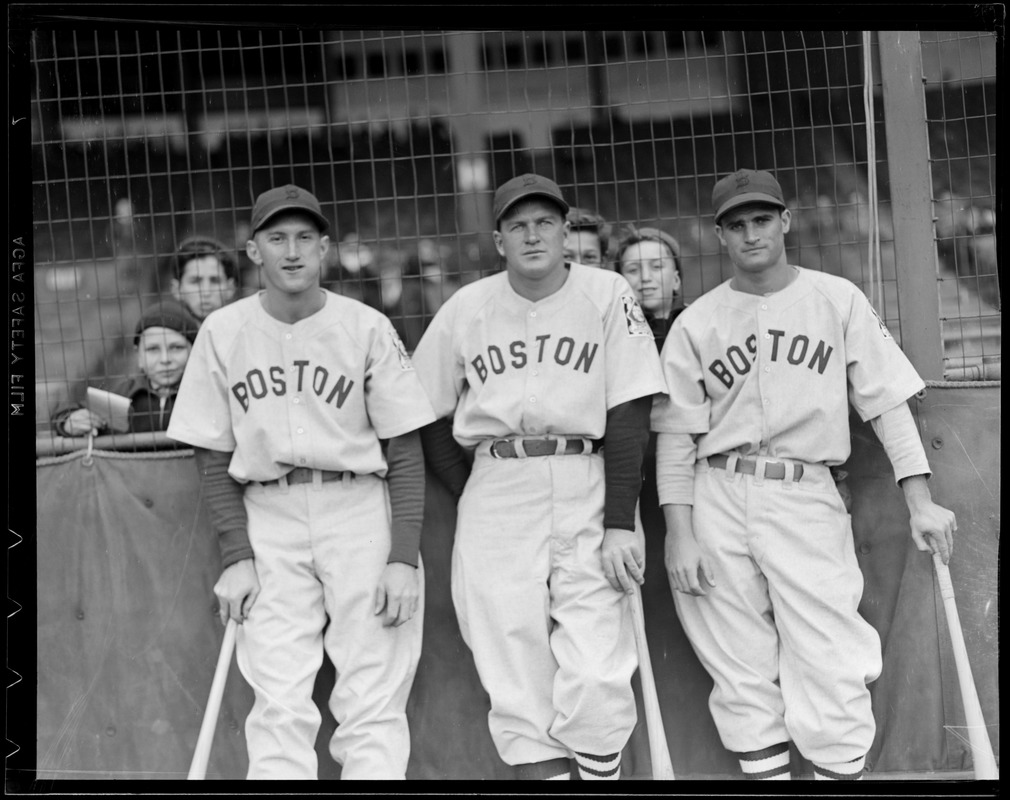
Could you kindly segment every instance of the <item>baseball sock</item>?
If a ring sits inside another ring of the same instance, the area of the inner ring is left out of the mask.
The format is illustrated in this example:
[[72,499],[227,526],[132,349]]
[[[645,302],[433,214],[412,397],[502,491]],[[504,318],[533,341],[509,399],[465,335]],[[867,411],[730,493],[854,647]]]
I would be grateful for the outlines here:
[[736,754],[746,779],[751,780],[791,780],[789,742],[783,742],[764,749]]
[[865,761],[865,755],[847,762],[837,763],[813,762],[815,780],[861,780]]
[[575,753],[575,759],[578,767],[579,775],[582,780],[620,780],[620,765],[621,753],[606,755],[595,755],[584,753]]
[[514,766],[515,780],[570,780],[570,758],[557,758],[541,762],[519,764]]

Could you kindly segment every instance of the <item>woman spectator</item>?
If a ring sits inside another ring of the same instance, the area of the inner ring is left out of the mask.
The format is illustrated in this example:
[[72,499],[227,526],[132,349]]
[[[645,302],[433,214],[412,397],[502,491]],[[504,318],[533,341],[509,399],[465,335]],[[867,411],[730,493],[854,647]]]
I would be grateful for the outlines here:
[[629,282],[652,328],[657,347],[661,350],[668,331],[676,317],[684,308],[679,258],[680,246],[674,237],[656,228],[631,228],[621,241],[616,256],[616,268]]

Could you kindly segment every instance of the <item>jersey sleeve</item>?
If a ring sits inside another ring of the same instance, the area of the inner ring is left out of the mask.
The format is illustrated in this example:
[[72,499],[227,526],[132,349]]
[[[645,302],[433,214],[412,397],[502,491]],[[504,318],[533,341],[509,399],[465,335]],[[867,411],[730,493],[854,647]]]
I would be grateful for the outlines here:
[[441,307],[432,320],[414,352],[413,357],[419,380],[424,388],[437,418],[451,418],[454,414],[465,383],[465,369],[457,347],[454,343],[454,334],[457,322],[457,295],[452,297]]
[[233,452],[236,448],[230,410],[228,381],[222,355],[217,349],[212,331],[205,322],[195,340],[178,392],[167,432],[168,437],[191,445],[217,451]]
[[417,429],[434,421],[435,416],[410,358],[402,341],[389,320],[383,317],[375,329],[371,338],[365,375],[365,402],[370,421],[379,439],[389,439]]
[[631,290],[622,279],[623,286],[615,281],[613,295],[604,322],[606,372],[606,404],[608,410],[631,400],[665,392],[666,388],[651,328]]
[[893,338],[863,293],[854,287],[845,333],[846,360],[850,402],[863,421],[879,416],[923,389],[925,384]]
[[684,322],[684,314],[680,314],[667,336],[661,356],[661,362],[667,389],[667,394],[655,398],[651,416],[651,429],[658,433],[681,434],[706,434],[710,428],[711,402],[705,388],[705,378],[699,353]]

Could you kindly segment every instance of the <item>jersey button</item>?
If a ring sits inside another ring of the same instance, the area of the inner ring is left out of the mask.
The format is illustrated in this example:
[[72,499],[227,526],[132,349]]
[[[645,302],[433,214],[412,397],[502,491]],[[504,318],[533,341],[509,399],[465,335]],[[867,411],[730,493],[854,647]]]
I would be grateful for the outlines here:
[[770,366],[765,366],[764,368],[764,372],[767,373],[771,372],[770,371]]
[[767,405],[771,402],[767,399],[763,399],[763,401],[762,401],[764,405]]
[[[766,304],[762,304],[761,307],[762,310],[766,310],[768,309],[768,305]],[[290,339],[290,336],[289,337]]]
[[293,403],[297,404],[300,403],[300,398],[298,397],[294,397],[293,399]]
[[304,457],[298,459],[298,463],[303,465],[306,463],[306,459]]
[[298,434],[302,434],[304,433],[304,429],[300,427],[296,429]]
[[[771,335],[768,333],[767,332],[764,336],[764,337],[766,340],[771,338]],[[294,371],[293,369],[292,371]]]
[[292,334],[290,333],[286,333],[285,336],[285,338],[289,340],[292,338]]
[[532,369],[531,375],[534,376],[534,377],[539,375],[539,371],[535,369],[533,371]]
[[534,318],[537,317],[537,311],[534,310],[530,312],[530,317]]
[[529,400],[530,403],[535,403],[537,402],[537,398],[535,396],[531,396]]

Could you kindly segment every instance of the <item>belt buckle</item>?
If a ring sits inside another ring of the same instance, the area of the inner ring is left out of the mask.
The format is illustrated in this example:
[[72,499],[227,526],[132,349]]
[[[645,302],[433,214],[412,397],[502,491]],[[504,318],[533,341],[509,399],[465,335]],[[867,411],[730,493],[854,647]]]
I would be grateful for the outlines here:
[[492,458],[500,460],[504,458],[497,453],[496,448],[499,443],[506,443],[510,440],[504,439],[500,439],[498,440],[493,440],[489,448],[489,451]]

